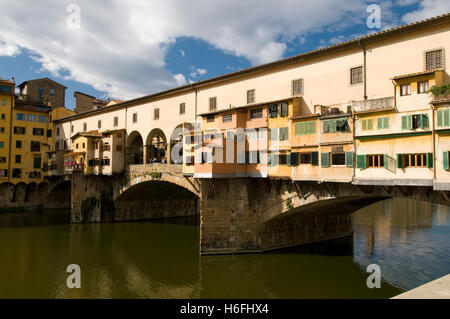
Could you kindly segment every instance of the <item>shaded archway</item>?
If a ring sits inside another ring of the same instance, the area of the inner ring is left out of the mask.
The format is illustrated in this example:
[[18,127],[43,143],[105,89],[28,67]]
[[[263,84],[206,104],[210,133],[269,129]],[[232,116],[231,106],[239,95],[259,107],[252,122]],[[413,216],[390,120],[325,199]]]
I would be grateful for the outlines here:
[[173,164],[183,164],[183,138],[185,134],[185,130],[187,130],[191,129],[191,124],[187,123],[182,123],[175,127],[171,134],[170,141],[170,163]]
[[145,163],[143,161],[144,156],[143,147],[143,141],[142,137],[139,132],[135,131],[132,132],[132,133],[128,135],[127,139],[126,156],[126,161],[127,165],[141,164]]
[[69,181],[62,181],[52,188],[48,194],[47,206],[51,208],[70,208],[71,206],[71,182]]
[[167,140],[165,134],[160,128],[156,128],[151,131],[147,137],[145,146],[146,148],[146,163],[163,163],[165,160],[167,163],[167,158],[168,154],[167,149]]
[[198,196],[188,189],[179,185],[170,182],[159,180],[150,180],[132,186],[120,195],[114,202],[115,214],[115,220],[132,220],[159,219],[179,217],[195,217],[199,215]]

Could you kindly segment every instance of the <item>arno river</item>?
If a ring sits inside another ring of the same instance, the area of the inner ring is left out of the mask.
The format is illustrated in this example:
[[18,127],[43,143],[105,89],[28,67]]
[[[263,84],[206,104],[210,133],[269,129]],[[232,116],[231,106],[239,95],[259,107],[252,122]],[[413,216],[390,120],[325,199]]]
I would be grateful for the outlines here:
[[[68,224],[68,213],[61,211],[0,214],[0,298],[336,298],[388,298],[442,276],[450,273],[450,207],[402,199],[391,199],[367,207],[353,214],[354,237],[265,254],[251,255],[199,256],[199,227],[192,221],[173,223],[144,222],[105,224]],[[370,264],[378,264],[381,268],[382,281],[380,289],[368,289],[366,285],[366,267]],[[81,268],[81,289],[68,289],[66,285],[66,267],[70,264],[78,264]]]

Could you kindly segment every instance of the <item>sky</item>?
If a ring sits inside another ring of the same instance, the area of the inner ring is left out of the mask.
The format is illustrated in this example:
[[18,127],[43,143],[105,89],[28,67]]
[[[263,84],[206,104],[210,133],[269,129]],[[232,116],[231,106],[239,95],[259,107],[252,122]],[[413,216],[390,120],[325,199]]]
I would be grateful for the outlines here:
[[[79,91],[104,99],[126,100],[247,68],[338,43],[393,27],[417,21],[450,12],[450,0],[389,0],[377,1],[349,0],[213,0],[133,0],[69,0],[0,0],[2,11],[0,22],[0,78],[7,79],[14,77],[17,84],[30,79],[48,77],[67,86],[66,107],[73,109],[75,102],[72,92]],[[366,22],[376,22],[367,7],[375,3],[380,9],[380,25],[370,25]]]

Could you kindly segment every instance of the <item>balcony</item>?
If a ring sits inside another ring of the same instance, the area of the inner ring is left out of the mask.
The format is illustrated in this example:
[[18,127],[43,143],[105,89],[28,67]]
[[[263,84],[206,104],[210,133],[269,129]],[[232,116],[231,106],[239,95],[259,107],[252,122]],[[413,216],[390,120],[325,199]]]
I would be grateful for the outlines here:
[[394,97],[388,97],[384,98],[380,98],[368,100],[358,101],[353,101],[352,104],[352,109],[357,113],[365,113],[381,111],[388,110],[393,110],[394,108]]
[[432,104],[446,104],[450,103],[450,94],[446,95],[437,95],[433,96]]

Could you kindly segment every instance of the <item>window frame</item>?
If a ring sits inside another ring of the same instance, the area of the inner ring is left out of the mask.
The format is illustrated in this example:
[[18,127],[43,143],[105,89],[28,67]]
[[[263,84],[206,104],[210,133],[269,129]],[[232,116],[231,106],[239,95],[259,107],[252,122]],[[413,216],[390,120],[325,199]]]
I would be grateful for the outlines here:
[[[355,66],[350,68],[350,85],[359,85],[363,83],[364,83],[364,73],[363,66],[361,65],[357,66]],[[353,72],[358,71],[358,76],[354,76],[355,73]]]
[[247,90],[247,104],[250,104],[255,103],[256,97],[256,90],[254,89],[249,89],[251,90]]

